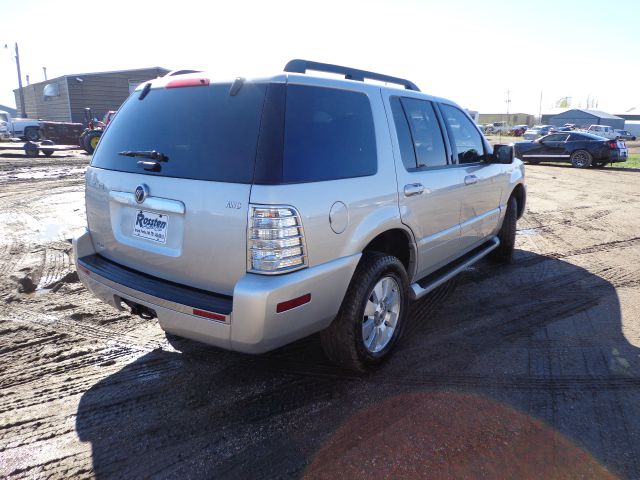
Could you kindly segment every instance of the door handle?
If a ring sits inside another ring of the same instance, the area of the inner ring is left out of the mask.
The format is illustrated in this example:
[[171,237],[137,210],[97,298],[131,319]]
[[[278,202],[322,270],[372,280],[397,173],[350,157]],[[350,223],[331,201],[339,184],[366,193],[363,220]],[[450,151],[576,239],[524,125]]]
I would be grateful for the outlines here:
[[464,177],[464,181],[465,185],[471,185],[477,183],[478,179],[475,175],[469,175]]
[[404,194],[406,197],[418,195],[422,194],[424,190],[424,186],[422,184],[418,183],[413,183],[415,184],[408,184],[404,186]]

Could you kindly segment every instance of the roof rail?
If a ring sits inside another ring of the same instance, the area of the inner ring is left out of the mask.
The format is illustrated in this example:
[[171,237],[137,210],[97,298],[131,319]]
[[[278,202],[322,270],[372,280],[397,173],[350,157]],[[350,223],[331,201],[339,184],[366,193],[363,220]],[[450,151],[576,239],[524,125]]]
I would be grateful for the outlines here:
[[295,59],[288,62],[284,69],[285,72],[296,73],[300,73],[304,74],[308,70],[345,75],[345,79],[360,81],[364,81],[365,78],[404,86],[406,90],[421,91],[413,82],[408,80],[367,71],[337,65],[321,63],[317,62],[300,59]]

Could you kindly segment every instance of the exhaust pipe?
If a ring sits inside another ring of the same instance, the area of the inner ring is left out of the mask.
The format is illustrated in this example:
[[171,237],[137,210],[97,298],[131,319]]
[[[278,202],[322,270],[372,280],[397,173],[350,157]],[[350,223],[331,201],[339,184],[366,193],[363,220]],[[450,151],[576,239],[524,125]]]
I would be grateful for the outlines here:
[[131,310],[131,314],[135,315],[148,320],[153,319],[158,317],[155,311],[143,305],[138,304],[129,300],[123,299],[122,300]]

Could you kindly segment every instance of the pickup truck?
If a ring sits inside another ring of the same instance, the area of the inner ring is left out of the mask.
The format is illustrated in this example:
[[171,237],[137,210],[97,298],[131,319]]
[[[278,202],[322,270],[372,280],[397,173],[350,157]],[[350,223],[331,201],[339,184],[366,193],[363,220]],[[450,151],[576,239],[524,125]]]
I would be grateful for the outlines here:
[[0,123],[5,122],[9,136],[21,138],[21,139],[31,141],[36,141],[40,139],[40,123],[38,120],[17,118],[13,120],[9,113],[5,111],[0,111]]
[[506,122],[492,122],[494,123],[486,124],[484,127],[485,134],[489,134],[504,133],[508,132],[509,128],[509,127]]
[[628,140],[635,141],[637,137],[627,130],[621,130],[617,129],[615,130],[617,137],[617,139],[624,140]]
[[617,139],[618,135],[613,127],[605,125],[590,125],[586,131],[593,134],[609,139],[613,140]]

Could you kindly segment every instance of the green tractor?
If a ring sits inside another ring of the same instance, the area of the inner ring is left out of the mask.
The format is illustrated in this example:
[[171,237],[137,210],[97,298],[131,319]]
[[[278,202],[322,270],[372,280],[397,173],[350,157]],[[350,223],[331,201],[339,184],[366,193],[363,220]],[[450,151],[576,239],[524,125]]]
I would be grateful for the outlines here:
[[116,114],[116,111],[111,110],[106,113],[102,121],[100,121],[92,116],[91,108],[85,108],[85,121],[87,126],[79,137],[79,145],[90,154],[93,153],[104,130]]

